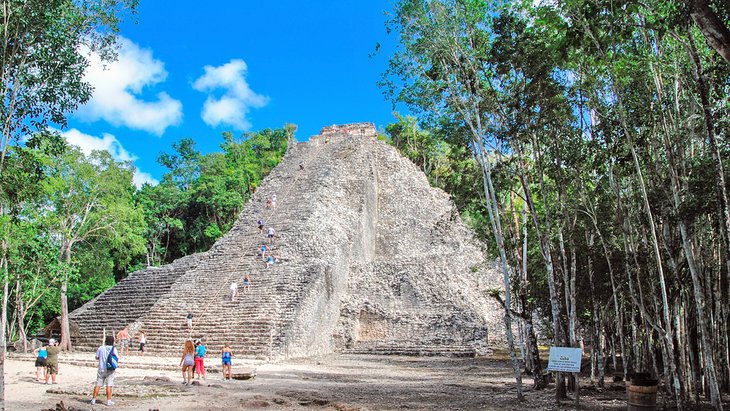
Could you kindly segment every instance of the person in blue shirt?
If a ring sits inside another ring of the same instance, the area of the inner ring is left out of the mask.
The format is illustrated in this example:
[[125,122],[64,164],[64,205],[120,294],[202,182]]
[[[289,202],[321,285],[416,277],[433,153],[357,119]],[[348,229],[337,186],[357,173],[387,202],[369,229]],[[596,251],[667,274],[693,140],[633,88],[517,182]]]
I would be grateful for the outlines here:
[[[37,382],[41,382],[45,380],[46,376],[45,375],[46,364],[47,354],[46,346],[42,346],[34,350],[34,353],[37,357],[35,362],[36,370],[36,374]],[[43,370],[43,379],[41,379],[40,374],[41,370]]]
[[204,380],[205,376],[204,357],[207,350],[204,344],[200,340],[196,341],[195,354],[195,370],[198,380],[202,374]]

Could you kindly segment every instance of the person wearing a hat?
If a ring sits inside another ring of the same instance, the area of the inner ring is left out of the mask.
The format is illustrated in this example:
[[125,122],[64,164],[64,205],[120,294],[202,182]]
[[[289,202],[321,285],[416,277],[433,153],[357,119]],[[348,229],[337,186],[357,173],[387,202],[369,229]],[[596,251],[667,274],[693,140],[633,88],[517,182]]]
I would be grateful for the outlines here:
[[49,344],[45,351],[47,351],[46,368],[45,383],[49,385],[49,376],[52,384],[56,384],[56,377],[58,370],[58,355],[61,349],[55,339],[52,338],[48,340]]

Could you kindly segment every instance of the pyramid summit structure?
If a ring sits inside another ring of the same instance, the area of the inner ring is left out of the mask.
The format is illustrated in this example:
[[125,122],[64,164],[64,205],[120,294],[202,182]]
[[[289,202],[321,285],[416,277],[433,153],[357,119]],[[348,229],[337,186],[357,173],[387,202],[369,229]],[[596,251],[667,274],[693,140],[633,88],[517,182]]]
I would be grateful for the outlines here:
[[[215,352],[228,343],[237,357],[276,359],[311,356],[335,352],[469,355],[504,336],[503,309],[486,294],[488,289],[501,287],[501,276],[485,256],[482,246],[462,221],[448,194],[430,186],[425,175],[391,146],[376,139],[376,129],[370,122],[326,127],[308,142],[292,143],[280,164],[266,177],[231,230],[208,251],[181,258],[168,265],[139,270],[70,314],[72,342],[80,349],[96,347],[104,334],[129,326],[132,336],[140,329],[147,335],[147,350],[161,354],[177,354],[186,338],[201,338]],[[268,267],[258,252],[268,240],[255,224],[260,219],[277,232],[269,252],[280,257],[280,262]],[[231,282],[239,283],[238,296],[233,302],[228,295]],[[243,291],[241,280],[246,273],[251,279],[251,288]],[[193,328],[188,330],[186,315],[193,314]],[[265,205],[274,194],[276,198],[275,208]]]

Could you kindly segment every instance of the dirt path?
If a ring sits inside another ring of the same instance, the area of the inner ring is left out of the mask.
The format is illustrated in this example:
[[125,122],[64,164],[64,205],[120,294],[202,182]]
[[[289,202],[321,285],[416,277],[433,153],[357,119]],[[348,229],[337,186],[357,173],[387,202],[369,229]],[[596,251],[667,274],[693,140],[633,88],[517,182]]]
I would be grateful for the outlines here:
[[[511,369],[504,361],[440,358],[364,356],[332,356],[279,363],[249,363],[245,367],[256,368],[257,378],[244,381],[222,381],[219,372],[211,373],[201,386],[182,386],[180,373],[175,371],[178,359],[145,356],[145,362],[158,366],[168,366],[166,371],[125,367],[124,358],[117,373],[114,394],[115,408],[129,410],[215,410],[246,409],[291,410],[542,410],[572,409],[572,402],[559,406],[554,403],[552,389],[537,391],[526,389],[526,401],[517,403]],[[111,409],[103,405],[91,406],[89,402],[96,372],[94,367],[68,364],[94,355],[77,353],[63,357],[57,386],[35,383],[35,369],[31,360],[12,357],[6,361],[6,408],[17,411],[51,409],[59,402],[78,410]],[[611,390],[582,392],[582,409],[599,410],[625,410],[625,395],[619,386]],[[206,364],[218,366],[219,360]]]

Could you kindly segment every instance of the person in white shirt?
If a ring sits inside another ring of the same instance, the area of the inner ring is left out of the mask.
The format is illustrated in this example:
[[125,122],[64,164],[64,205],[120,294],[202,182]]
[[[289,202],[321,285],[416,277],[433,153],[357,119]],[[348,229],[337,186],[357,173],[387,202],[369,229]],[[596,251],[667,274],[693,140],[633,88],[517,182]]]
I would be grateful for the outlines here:
[[237,295],[238,285],[236,281],[235,281],[231,283],[230,288],[230,292],[231,302],[235,301],[236,295]]
[[111,398],[112,398],[112,392],[115,370],[107,370],[107,360],[109,356],[114,348],[114,336],[108,335],[105,339],[105,343],[97,349],[95,358],[98,360],[98,366],[96,384],[93,391],[93,397],[90,404],[96,404],[96,399],[99,393],[101,386],[106,386],[107,406],[115,405]]

